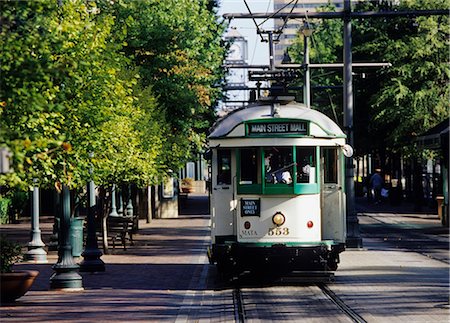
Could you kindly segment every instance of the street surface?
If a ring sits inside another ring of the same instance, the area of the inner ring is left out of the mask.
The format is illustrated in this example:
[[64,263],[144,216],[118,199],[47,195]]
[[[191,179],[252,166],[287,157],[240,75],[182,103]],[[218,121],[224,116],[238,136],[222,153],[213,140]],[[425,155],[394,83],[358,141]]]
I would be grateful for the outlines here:
[[[38,269],[40,274],[32,289],[15,303],[2,306],[0,318],[2,322],[177,322],[348,322],[449,322],[449,241],[448,228],[442,228],[436,215],[392,212],[372,206],[360,200],[357,204],[364,248],[360,250],[347,250],[341,254],[341,263],[335,275],[335,282],[330,284],[298,283],[294,280],[283,282],[241,282],[225,283],[218,280],[214,267],[208,264],[206,249],[209,244],[209,216],[190,213],[175,219],[158,219],[149,224],[141,221],[139,234],[135,235],[135,245],[124,251],[120,248],[110,255],[102,255],[107,270],[103,273],[82,273],[84,292],[65,292],[49,291],[49,280],[53,272],[51,266],[58,260],[55,252],[48,253],[49,264],[17,264],[17,269]],[[0,231],[26,242],[29,237],[29,223],[0,225]],[[51,231],[51,223],[44,223],[41,228],[46,245]],[[203,200],[202,196],[190,196],[194,203]]]

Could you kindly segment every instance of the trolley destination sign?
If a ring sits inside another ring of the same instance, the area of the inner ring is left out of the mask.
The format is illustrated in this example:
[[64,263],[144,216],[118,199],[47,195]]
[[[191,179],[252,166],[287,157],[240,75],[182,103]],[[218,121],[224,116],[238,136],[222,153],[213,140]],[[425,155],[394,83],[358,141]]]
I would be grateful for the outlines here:
[[241,201],[241,216],[260,216],[260,199],[246,199],[242,198]]
[[280,122],[270,123],[265,122],[253,123],[247,123],[247,136],[254,136],[275,135],[273,134],[282,135],[287,135],[291,134],[298,135],[308,135],[308,129],[307,122],[301,121],[288,121],[284,122]]

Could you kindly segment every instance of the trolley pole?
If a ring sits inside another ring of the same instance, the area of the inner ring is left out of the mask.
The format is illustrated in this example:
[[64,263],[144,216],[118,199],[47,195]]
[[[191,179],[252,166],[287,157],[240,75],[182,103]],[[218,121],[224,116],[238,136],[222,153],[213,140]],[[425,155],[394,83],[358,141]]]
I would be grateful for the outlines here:
[[[344,77],[344,128],[347,135],[348,142],[352,147],[354,146],[353,123],[353,99],[352,76],[351,28],[351,7],[350,0],[344,0],[344,56],[344,69],[343,73]],[[355,205],[354,165],[352,156],[346,159],[346,174],[345,178],[346,190],[347,228],[347,235],[346,246],[352,248],[362,248],[362,239],[359,230],[359,223],[356,212]]]

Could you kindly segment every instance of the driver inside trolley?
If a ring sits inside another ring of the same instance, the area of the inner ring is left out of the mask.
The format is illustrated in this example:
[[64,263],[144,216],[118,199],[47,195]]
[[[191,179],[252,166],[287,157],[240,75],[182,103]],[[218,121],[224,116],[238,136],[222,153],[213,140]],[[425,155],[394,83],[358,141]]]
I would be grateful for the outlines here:
[[288,184],[292,184],[292,178],[290,168],[295,165],[292,161],[292,153],[290,148],[273,147],[269,149],[265,149],[265,160],[266,182],[275,184],[279,183]]

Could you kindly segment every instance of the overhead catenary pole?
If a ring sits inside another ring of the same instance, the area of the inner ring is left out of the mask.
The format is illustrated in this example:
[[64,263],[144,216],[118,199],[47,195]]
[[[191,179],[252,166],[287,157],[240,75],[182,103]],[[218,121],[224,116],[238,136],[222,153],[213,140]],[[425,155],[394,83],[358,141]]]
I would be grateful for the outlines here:
[[[375,11],[353,12],[345,14],[345,8],[343,12],[299,12],[285,13],[281,12],[273,13],[229,13],[223,14],[223,17],[228,20],[233,19],[262,19],[266,18],[281,19],[336,19],[343,18],[346,14],[350,19],[361,18],[375,18],[398,17],[408,17],[427,16],[442,15],[447,16],[449,13],[448,9],[422,10],[407,10],[385,11]],[[344,2],[348,0],[344,0]]]
[[[343,58],[344,62],[343,73],[344,89],[343,87],[344,103],[344,127],[347,137],[347,141],[352,147],[354,144],[353,121],[353,98],[352,75],[352,52],[351,48],[352,44],[351,31],[352,28],[350,15],[351,11],[351,5],[350,0],[344,0],[344,35]],[[353,157],[349,157],[345,159],[346,167],[345,181],[346,193],[347,227],[347,236],[346,243],[347,247],[358,248],[362,248],[362,239],[359,232],[359,225],[355,207],[355,194]]]

